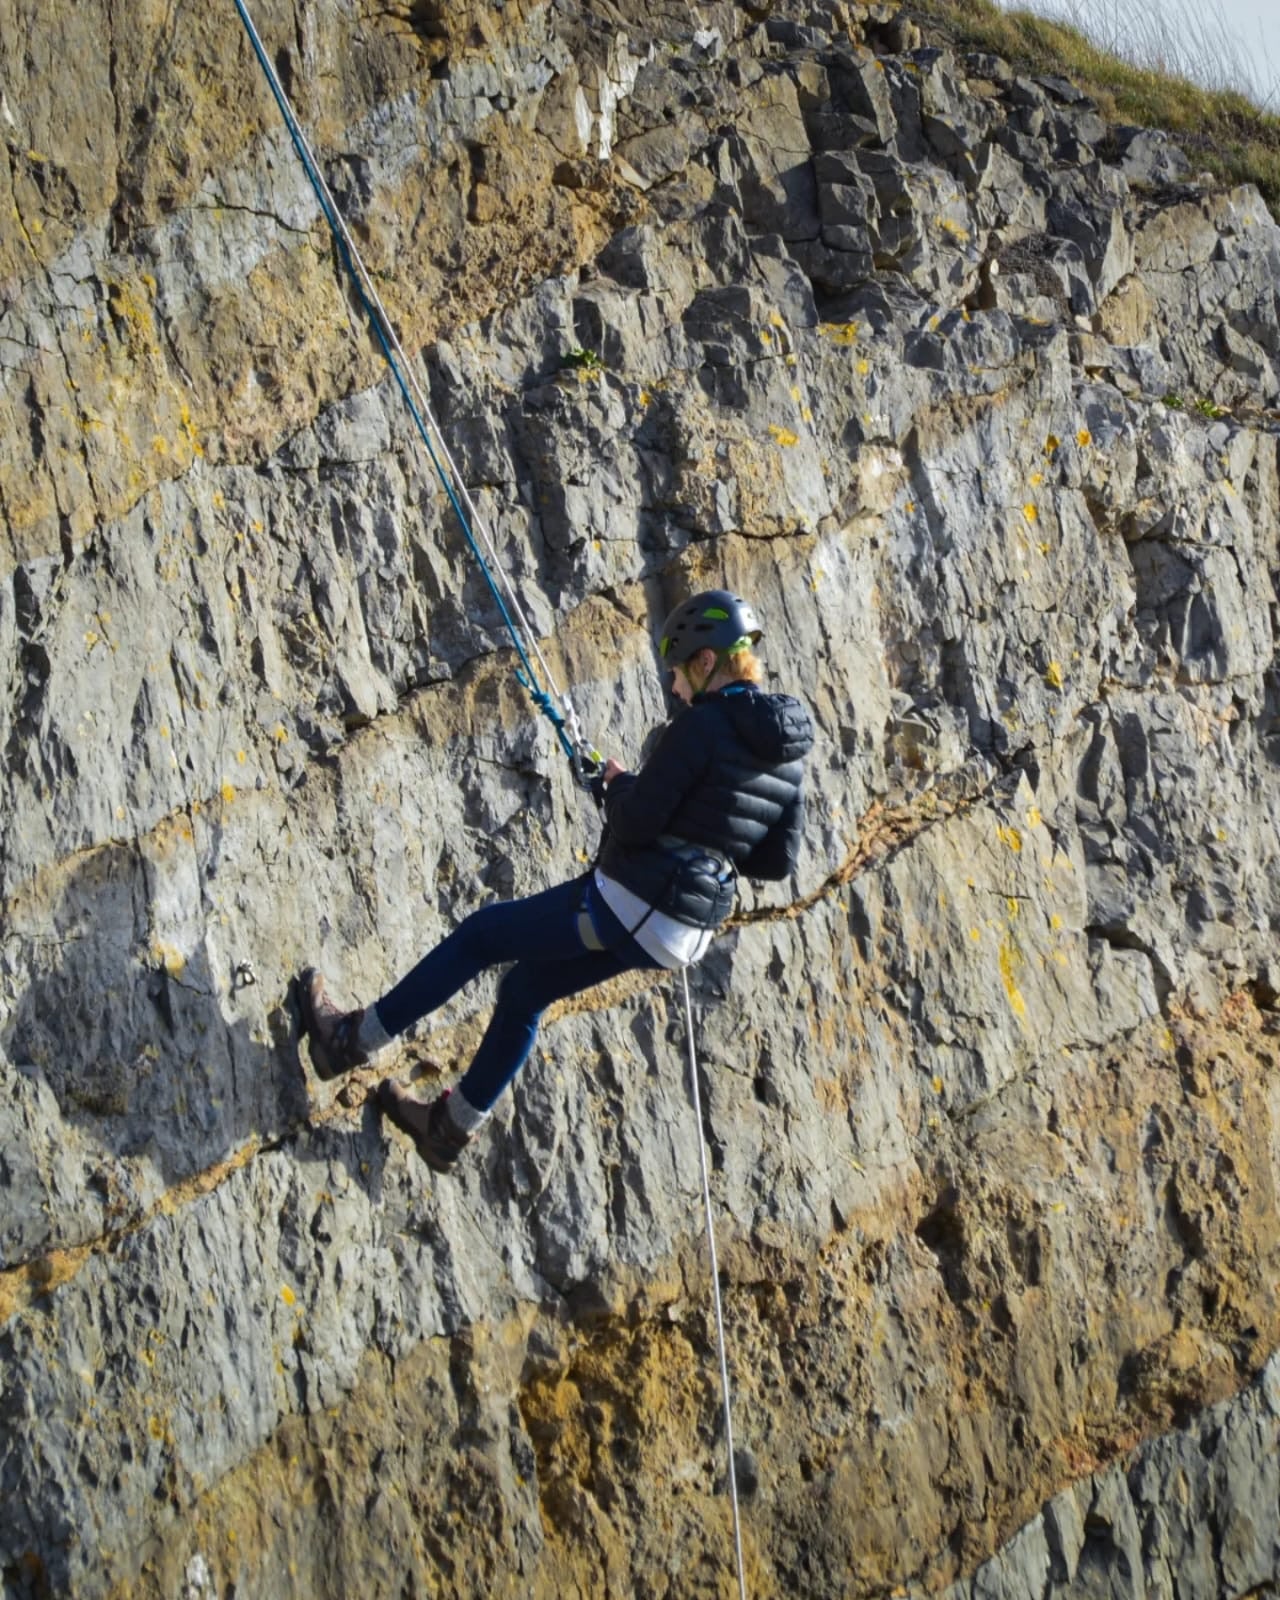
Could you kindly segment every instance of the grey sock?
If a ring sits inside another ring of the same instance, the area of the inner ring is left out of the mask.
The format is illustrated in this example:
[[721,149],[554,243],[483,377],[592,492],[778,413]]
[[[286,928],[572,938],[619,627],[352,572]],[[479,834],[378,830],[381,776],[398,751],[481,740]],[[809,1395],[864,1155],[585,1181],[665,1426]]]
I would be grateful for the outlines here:
[[365,1009],[356,1034],[356,1044],[360,1051],[367,1056],[372,1056],[389,1046],[393,1041],[392,1037],[386,1030],[379,1017],[375,1006],[371,1005]]
[[459,1089],[455,1088],[450,1095],[447,1104],[449,1118],[461,1132],[472,1134],[481,1128],[491,1117],[492,1110],[479,1110],[469,1103]]

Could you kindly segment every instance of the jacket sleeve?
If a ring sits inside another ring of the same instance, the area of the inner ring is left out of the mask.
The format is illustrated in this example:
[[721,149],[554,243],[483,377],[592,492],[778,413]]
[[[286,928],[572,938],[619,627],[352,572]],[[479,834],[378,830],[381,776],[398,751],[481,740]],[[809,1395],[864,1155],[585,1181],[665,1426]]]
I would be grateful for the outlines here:
[[608,828],[618,842],[625,845],[645,844],[663,833],[689,790],[702,778],[710,763],[712,742],[704,719],[692,709],[670,723],[638,773],[618,775],[605,791],[605,809]]
[[789,877],[796,867],[803,832],[805,807],[802,788],[798,790],[778,820],[745,860],[739,864],[739,875],[751,879],[776,881]]

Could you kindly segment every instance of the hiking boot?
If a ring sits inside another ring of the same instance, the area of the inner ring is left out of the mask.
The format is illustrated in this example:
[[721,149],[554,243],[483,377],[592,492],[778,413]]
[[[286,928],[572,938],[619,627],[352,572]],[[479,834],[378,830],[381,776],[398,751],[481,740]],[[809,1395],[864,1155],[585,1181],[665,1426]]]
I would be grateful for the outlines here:
[[392,1081],[386,1079],[377,1089],[376,1102],[381,1112],[412,1139],[419,1155],[435,1172],[449,1172],[464,1148],[471,1142],[472,1135],[459,1128],[451,1117],[447,1104],[451,1091],[446,1090],[429,1104],[416,1099]]
[[308,968],[297,978],[297,992],[304,1033],[308,1036],[311,1061],[318,1077],[330,1081],[355,1068],[369,1064],[370,1057],[358,1048],[357,1033],[364,1015],[363,1010],[343,1012],[326,995],[324,977],[318,969]]

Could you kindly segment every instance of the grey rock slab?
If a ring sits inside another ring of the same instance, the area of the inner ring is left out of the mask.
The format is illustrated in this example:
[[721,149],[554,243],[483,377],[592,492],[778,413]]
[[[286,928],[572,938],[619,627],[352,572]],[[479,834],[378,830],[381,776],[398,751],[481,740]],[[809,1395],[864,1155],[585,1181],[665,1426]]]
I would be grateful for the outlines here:
[[1119,206],[1091,213],[1073,205],[1050,201],[1047,219],[1053,232],[1071,239],[1081,247],[1095,285],[1098,299],[1104,299],[1133,269],[1135,262],[1134,247]]
[[850,64],[848,68],[832,70],[833,100],[839,108],[849,111],[873,125],[880,143],[887,144],[893,139],[897,130],[897,123],[887,69],[882,61],[863,57]]
[[1042,1519],[1037,1518],[1020,1530],[1002,1551],[998,1560],[985,1565],[975,1573],[969,1593],[973,1600],[1020,1600],[1045,1593],[1051,1570],[1050,1546]]
[[[948,1600],[969,1600],[969,1596],[1044,1595],[1053,1600],[1093,1600],[1097,1597],[1160,1596],[1173,1600],[1214,1600],[1223,1595],[1265,1594],[1274,1583],[1280,1549],[1280,1499],[1275,1482],[1277,1453],[1276,1410],[1267,1397],[1276,1384],[1275,1357],[1236,1399],[1214,1406],[1187,1429],[1155,1438],[1136,1448],[1125,1465],[1117,1464],[1057,1496],[971,1579],[946,1591]],[[1245,1472],[1243,1497],[1221,1490],[1233,1469]]]
[[850,152],[862,146],[875,144],[880,140],[876,125],[867,118],[850,113],[823,110],[805,113],[805,124],[814,152]]
[[788,79],[776,78],[770,81],[768,99],[762,98],[740,122],[728,140],[743,217],[752,226],[793,239],[812,238],[818,230],[817,208],[808,137],[795,87]]
[[1131,181],[1144,184],[1175,184],[1183,181],[1189,174],[1190,164],[1183,151],[1174,144],[1169,135],[1158,129],[1122,127],[1114,130],[1113,140],[1121,169]]

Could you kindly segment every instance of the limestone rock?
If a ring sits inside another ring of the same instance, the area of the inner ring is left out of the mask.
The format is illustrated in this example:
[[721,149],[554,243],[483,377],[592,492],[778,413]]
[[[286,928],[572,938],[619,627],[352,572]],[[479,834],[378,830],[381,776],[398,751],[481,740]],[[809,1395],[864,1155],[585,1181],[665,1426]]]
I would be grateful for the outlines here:
[[[35,20],[0,2],[6,229],[0,237],[0,1560],[6,1594],[718,1594],[733,1586],[696,1143],[710,1141],[753,1594],[1008,1596],[1264,1594],[1278,1575],[1280,692],[1276,664],[1280,234],[1256,191],[1201,188],[1162,135],[1106,129],[1072,84],[940,49],[897,7],[796,0],[749,6],[654,3],[266,7],[259,21],[428,401],[537,642],[597,743],[632,762],[668,710],[649,636],[671,602],[712,582],[749,592],[765,621],[770,683],[803,696],[817,722],[804,857],[792,883],[744,887],[736,915],[693,977],[705,1126],[689,1111],[676,992],[642,975],[565,1005],[458,1178],[436,1182],[367,1101],[383,1065],[327,1088],[298,1053],[290,977],[319,962],[351,1005],[374,998],[473,907],[585,869],[597,824],[514,669],[497,606],[365,323],[235,20],[199,7],[53,6]],[[468,1058],[494,995],[491,977],[423,1023],[392,1066],[432,1086]]]

